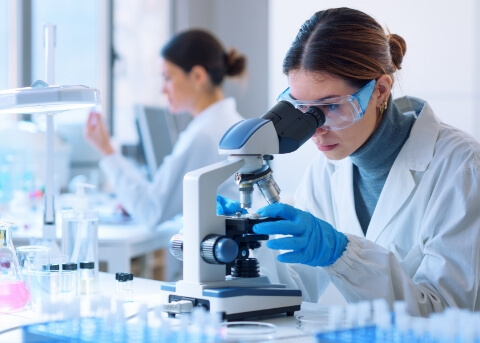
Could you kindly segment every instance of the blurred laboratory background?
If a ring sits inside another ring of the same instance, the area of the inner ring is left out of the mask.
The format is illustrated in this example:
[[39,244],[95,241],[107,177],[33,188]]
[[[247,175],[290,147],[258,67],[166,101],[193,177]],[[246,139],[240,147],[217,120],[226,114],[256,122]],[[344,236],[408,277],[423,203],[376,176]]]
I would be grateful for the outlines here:
[[[236,98],[239,112],[246,117],[259,117],[275,103],[277,95],[287,87],[286,77],[282,73],[283,58],[301,24],[316,11],[331,7],[346,6],[360,9],[378,19],[390,32],[399,34],[407,41],[407,50],[402,69],[396,79],[394,96],[411,95],[426,99],[443,121],[464,130],[480,140],[480,63],[480,2],[473,0],[466,0],[453,3],[448,0],[427,1],[407,0],[399,2],[379,0],[296,0],[88,0],[76,1],[54,0],[0,0],[0,90],[30,86],[35,80],[44,79],[45,67],[43,27],[47,23],[56,25],[55,66],[55,80],[57,84],[82,84],[97,88],[101,93],[101,105],[98,109],[106,116],[109,130],[119,149],[148,173],[161,158],[161,152],[152,163],[148,137],[143,137],[139,119],[148,122],[150,113],[157,111],[165,116],[167,102],[160,92],[161,86],[158,64],[159,50],[172,34],[188,28],[205,28],[212,32],[229,47],[235,47],[248,57],[248,77],[243,81],[226,81],[225,94]],[[0,207],[6,209],[20,191],[34,194],[44,186],[45,118],[41,115],[10,115],[0,119]],[[102,192],[109,193],[111,189],[98,168],[99,154],[83,139],[84,126],[89,110],[75,110],[55,117],[55,179],[58,193],[69,193],[72,180],[79,176]],[[313,144],[306,144],[294,153],[275,157],[272,168],[285,200],[291,196],[311,156],[317,153]],[[167,117],[168,124],[162,125],[169,131],[159,136],[172,135],[171,141],[186,124],[177,118],[173,121]]]

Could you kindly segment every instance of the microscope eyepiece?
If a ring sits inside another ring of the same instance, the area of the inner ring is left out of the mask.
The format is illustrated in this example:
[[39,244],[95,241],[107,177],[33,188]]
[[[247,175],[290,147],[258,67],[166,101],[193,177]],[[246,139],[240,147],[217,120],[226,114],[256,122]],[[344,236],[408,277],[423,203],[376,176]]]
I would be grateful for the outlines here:
[[324,114],[322,110],[317,107],[313,106],[307,109],[305,113],[306,114],[312,115],[316,120],[317,122],[317,128],[322,126],[325,123],[326,119]]

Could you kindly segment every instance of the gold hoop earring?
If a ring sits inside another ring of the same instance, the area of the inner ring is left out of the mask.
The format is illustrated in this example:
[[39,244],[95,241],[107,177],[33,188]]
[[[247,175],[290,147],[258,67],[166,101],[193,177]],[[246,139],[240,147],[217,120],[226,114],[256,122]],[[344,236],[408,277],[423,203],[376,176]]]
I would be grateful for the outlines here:
[[380,110],[380,114],[384,115],[383,114],[386,109],[387,109],[388,105],[387,101],[385,101],[385,102],[381,104],[379,110]]

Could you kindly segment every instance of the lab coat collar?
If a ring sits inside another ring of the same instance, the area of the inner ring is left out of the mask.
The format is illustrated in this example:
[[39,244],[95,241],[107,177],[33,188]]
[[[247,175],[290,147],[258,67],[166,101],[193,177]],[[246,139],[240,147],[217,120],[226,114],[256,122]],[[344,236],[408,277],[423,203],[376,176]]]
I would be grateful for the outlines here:
[[[376,240],[408,198],[415,187],[415,181],[412,175],[412,171],[425,171],[433,156],[434,148],[440,129],[440,122],[426,101],[411,97],[405,97],[393,101],[402,113],[413,111],[417,117],[408,138],[396,159],[391,169],[381,193],[367,231],[367,238],[372,241]],[[349,157],[342,160],[328,162],[336,166],[331,178],[332,188],[339,193],[334,195],[337,208],[343,208],[342,214],[336,220],[340,227],[348,227],[349,232],[358,236],[364,235],[358,220],[351,220],[357,217],[355,209],[353,187],[353,168]],[[391,190],[395,190],[395,194],[391,194]]]
[[435,115],[431,107],[426,101],[416,98],[407,96],[395,100],[395,103],[401,112],[405,113],[413,110],[417,118],[416,122],[413,127],[409,138],[406,142],[400,153],[402,158],[407,166],[411,170],[422,171],[426,170],[432,159],[434,153],[434,149],[440,129],[440,121]]
[[205,109],[196,116],[193,119],[191,123],[194,126],[198,126],[196,125],[202,126],[207,123],[211,122],[213,120],[221,120],[223,115],[226,113],[232,113],[236,112],[236,102],[233,97],[229,97],[218,101],[214,103]]

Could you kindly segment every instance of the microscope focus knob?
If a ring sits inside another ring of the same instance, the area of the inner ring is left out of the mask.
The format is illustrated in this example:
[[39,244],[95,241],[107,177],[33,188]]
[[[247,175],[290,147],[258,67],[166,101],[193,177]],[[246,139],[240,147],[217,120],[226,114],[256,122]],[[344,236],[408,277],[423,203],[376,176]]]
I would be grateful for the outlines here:
[[236,258],[238,254],[238,244],[232,239],[226,236],[216,235],[209,235],[202,241],[201,246],[201,255],[204,261],[211,264],[225,264],[233,262]]
[[179,233],[181,234],[175,234],[170,240],[169,245],[169,249],[172,255],[176,257],[178,260],[183,261],[183,234]]

